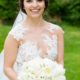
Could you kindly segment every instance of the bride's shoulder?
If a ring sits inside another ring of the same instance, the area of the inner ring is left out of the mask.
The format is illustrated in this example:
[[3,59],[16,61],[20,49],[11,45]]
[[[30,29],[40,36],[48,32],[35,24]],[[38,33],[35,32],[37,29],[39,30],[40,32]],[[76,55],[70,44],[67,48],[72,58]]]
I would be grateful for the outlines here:
[[24,34],[26,31],[26,30],[21,24],[17,24],[16,26],[11,29],[8,35],[14,36],[12,37],[15,38],[18,42],[22,37],[23,39]]
[[60,25],[59,27],[59,25],[48,22],[49,26],[48,30],[51,32],[62,33],[64,33],[64,31]]

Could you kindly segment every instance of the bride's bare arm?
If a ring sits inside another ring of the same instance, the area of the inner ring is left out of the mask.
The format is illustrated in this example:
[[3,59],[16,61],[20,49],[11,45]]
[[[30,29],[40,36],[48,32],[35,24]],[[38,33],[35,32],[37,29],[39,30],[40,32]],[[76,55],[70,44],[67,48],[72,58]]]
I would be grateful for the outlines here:
[[6,38],[4,46],[4,72],[9,79],[12,80],[17,80],[17,75],[13,69],[13,66],[17,56],[18,46],[19,45],[17,41],[10,35]]
[[64,35],[62,30],[57,30],[56,33],[57,31],[58,41],[58,45],[57,43],[58,47],[58,52],[57,59],[56,59],[58,63],[62,64],[64,67]]

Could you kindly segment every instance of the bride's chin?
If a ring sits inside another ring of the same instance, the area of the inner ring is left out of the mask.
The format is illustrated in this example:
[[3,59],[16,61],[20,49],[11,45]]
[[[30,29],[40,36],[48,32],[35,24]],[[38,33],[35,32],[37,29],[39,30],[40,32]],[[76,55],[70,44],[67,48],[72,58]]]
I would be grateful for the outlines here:
[[29,17],[34,19],[39,18],[42,16],[40,15],[33,15],[29,16]]

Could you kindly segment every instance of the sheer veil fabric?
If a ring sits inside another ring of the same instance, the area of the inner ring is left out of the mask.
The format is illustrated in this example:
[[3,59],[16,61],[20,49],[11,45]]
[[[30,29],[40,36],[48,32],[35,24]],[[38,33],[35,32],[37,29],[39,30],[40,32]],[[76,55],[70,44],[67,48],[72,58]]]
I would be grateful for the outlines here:
[[26,15],[25,13],[24,13],[20,10],[17,16],[15,22],[14,20],[13,28],[17,25],[19,24],[25,19]]
[[[4,59],[4,51],[3,49],[0,55],[0,80],[9,80],[5,75],[3,71]],[[19,24],[25,19],[26,15],[27,14],[25,14],[20,10],[17,16],[15,21],[14,22],[12,29],[17,25]]]

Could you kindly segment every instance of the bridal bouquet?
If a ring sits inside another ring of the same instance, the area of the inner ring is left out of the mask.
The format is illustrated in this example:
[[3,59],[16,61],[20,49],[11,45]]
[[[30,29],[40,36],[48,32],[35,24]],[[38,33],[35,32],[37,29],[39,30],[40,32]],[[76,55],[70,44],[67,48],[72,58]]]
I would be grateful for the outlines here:
[[47,58],[44,58],[44,59],[37,57],[39,58],[36,58],[23,64],[23,66],[21,70],[21,71],[18,76],[18,80],[66,80],[64,74],[65,74],[65,70],[61,65],[56,63],[56,62],[51,60]]

